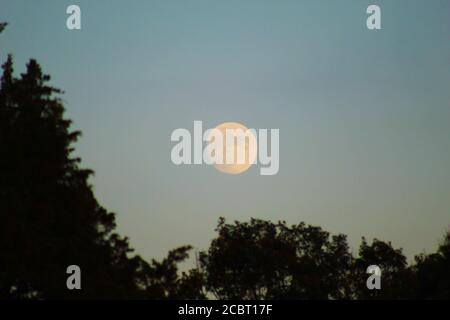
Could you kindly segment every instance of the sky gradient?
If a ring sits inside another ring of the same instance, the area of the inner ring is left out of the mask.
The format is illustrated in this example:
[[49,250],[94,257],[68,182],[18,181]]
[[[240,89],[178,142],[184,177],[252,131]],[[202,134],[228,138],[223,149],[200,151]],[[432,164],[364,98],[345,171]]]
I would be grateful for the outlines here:
[[[389,241],[396,247],[403,247],[410,260],[414,254],[433,251],[450,224],[450,0],[343,1],[270,1],[264,0],[194,1],[50,1],[0,0],[0,20],[11,23],[0,37],[0,57],[3,62],[8,52],[14,55],[16,73],[23,72],[28,58],[36,58],[55,85],[63,90],[68,116],[83,134],[76,146],[83,165],[96,171],[92,181],[99,202],[109,210],[117,212],[118,232],[129,236],[133,247],[145,258],[160,258],[177,245],[192,244],[199,250],[207,248],[219,216],[232,220],[246,220],[251,217],[319,225],[331,233],[346,233],[354,253],[362,236]],[[202,120],[206,129],[228,121],[240,122],[251,128],[280,128],[280,172],[274,176],[260,176],[256,167],[241,175],[226,175],[208,166],[176,166],[170,161],[171,133],[176,128],[192,128],[194,120]],[[377,3],[382,9],[382,31],[369,31],[366,27],[366,7]],[[66,7],[78,3],[82,12],[82,31],[66,30]]]

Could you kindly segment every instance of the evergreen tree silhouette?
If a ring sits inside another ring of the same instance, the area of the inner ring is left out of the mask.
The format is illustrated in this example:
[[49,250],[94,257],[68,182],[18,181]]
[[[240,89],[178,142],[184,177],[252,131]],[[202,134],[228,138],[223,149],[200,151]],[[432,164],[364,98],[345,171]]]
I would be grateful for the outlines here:
[[[202,297],[196,273],[185,272],[179,275],[177,264],[188,257],[189,247],[182,247],[169,252],[168,257],[160,263],[154,260],[149,264],[137,255],[132,256],[132,250],[126,237],[122,237],[115,232],[115,215],[101,206],[96,199],[89,181],[92,171],[80,167],[80,159],[72,156],[73,146],[81,132],[69,130],[72,122],[64,117],[65,110],[61,98],[62,91],[48,85],[51,77],[43,73],[38,63],[33,58],[29,61],[25,72],[18,78],[14,77],[13,60],[10,54],[2,67],[3,71],[0,84],[0,292],[0,298],[152,298],[157,299]],[[66,284],[68,265],[78,265],[82,272],[82,290],[68,290]],[[0,28],[1,32],[7,24],[1,23]]]
[[[25,73],[18,79],[14,78],[12,59],[10,55],[3,67],[0,92],[0,148],[2,156],[0,160],[0,256],[0,291],[2,296],[59,298],[67,296],[98,297],[122,297],[123,292],[128,296],[135,296],[137,289],[134,279],[136,269],[139,265],[137,259],[127,258],[131,250],[126,239],[114,233],[115,224],[114,214],[107,211],[97,203],[88,180],[93,171],[79,167],[80,159],[71,156],[72,146],[79,136],[79,132],[70,130],[71,121],[64,118],[64,108],[59,97],[61,91],[47,85],[50,77],[44,74],[35,60],[30,60]],[[83,289],[79,291],[68,291],[66,285],[66,267],[73,264],[80,265],[82,272]]]

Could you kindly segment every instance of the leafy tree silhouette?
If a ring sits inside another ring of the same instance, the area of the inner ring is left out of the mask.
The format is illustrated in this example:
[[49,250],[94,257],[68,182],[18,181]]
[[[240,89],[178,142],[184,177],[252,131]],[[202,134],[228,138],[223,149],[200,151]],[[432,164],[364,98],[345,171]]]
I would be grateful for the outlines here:
[[153,260],[150,265],[146,265],[141,274],[142,278],[141,283],[145,284],[146,290],[145,298],[154,299],[188,299],[192,300],[199,299],[206,299],[207,297],[203,287],[203,278],[198,269],[192,269],[183,273],[179,277],[177,264],[188,258],[188,251],[192,249],[191,246],[184,246],[169,252],[167,257],[160,262]]
[[[364,237],[363,238],[359,251],[359,257],[355,259],[354,269],[355,297],[358,299],[410,299],[414,297],[414,275],[412,269],[407,264],[407,259],[403,254],[401,249],[394,249],[390,242],[383,242],[375,238],[370,246]],[[382,290],[367,290],[366,284],[366,280],[369,276],[366,272],[368,266],[377,265],[382,271]]]
[[349,297],[351,287],[348,281],[353,259],[349,251],[345,235],[340,235],[330,237],[329,233],[324,231],[319,227],[307,226],[303,223],[289,227],[285,222],[272,223],[268,221],[253,219],[247,223],[236,222],[228,225],[222,217],[217,227],[218,237],[213,240],[208,251],[200,253],[200,265],[205,275],[206,288],[220,299],[339,299]]
[[[199,263],[206,290],[219,299],[358,299],[362,300],[375,299],[450,299],[450,279],[448,271],[450,266],[450,231],[436,254],[417,256],[415,265],[409,266],[401,249],[394,249],[391,244],[376,239],[370,244],[363,238],[359,251],[359,255],[355,257],[350,253],[345,235],[332,236],[319,227],[307,226],[303,223],[287,227],[285,222],[273,223],[265,220],[253,219],[248,222],[236,222],[229,224],[221,217],[216,230],[219,235],[212,241],[208,251],[200,252]],[[368,290],[366,282],[369,275],[366,271],[369,265],[378,265],[382,271],[382,290]]]
[[420,299],[450,299],[450,231],[445,235],[444,239],[440,245],[437,252],[429,255],[421,254],[415,257],[416,264],[413,268],[415,272],[417,284],[416,285],[416,294],[415,298]]

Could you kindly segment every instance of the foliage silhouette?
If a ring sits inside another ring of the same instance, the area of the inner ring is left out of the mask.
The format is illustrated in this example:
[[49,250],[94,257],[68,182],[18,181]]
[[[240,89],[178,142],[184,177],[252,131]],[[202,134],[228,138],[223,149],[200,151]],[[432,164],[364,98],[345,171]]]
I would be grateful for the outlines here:
[[[357,258],[350,252],[346,236],[341,234],[332,236],[321,228],[300,223],[289,227],[284,221],[275,223],[259,219],[227,224],[224,218],[220,219],[216,230],[218,234],[206,251],[200,252],[196,268],[180,273],[178,264],[188,258],[191,246],[184,246],[173,250],[160,262],[153,260],[149,263],[134,253],[127,239],[116,233],[115,214],[100,206],[88,181],[93,172],[80,166],[80,159],[72,156],[73,146],[81,132],[69,130],[72,122],[64,117],[64,108],[61,98],[62,91],[47,85],[50,79],[35,60],[30,60],[24,73],[18,77],[14,76],[13,60],[10,54],[3,66],[0,87],[0,299],[34,299],[73,298],[168,299],[205,299],[213,297],[220,299],[450,299],[450,231],[435,253],[417,255],[414,265],[409,266],[401,250],[393,248],[391,244],[376,239],[370,244],[363,238]],[[82,290],[68,290],[66,286],[66,267],[74,263],[82,268]],[[369,265],[378,265],[382,270],[382,290],[368,290],[366,286],[366,270]],[[0,33],[7,24],[2,23]]]
[[[363,237],[359,252],[359,256],[355,260],[355,272],[356,278],[355,283],[360,284],[355,287],[355,297],[359,299],[404,299],[413,298],[413,289],[414,280],[412,270],[408,267],[406,258],[403,254],[401,249],[394,249],[390,242],[386,243],[375,238],[370,246]],[[365,283],[367,276],[366,270],[369,265],[376,265],[382,269],[382,290],[367,290]]]
[[417,296],[414,298],[421,299],[450,299],[450,231],[445,236],[436,253],[428,255],[422,254],[415,257],[416,264],[413,268],[416,278],[416,292]]
[[7,25],[7,23],[0,23],[0,33],[4,30]]
[[[363,237],[357,258],[351,255],[345,235],[331,236],[319,227],[307,226],[303,223],[288,227],[285,222],[273,223],[269,221],[254,219],[244,223],[236,221],[232,224],[228,224],[221,218],[216,229],[218,236],[212,241],[208,251],[200,252],[199,263],[204,279],[205,289],[219,299],[359,299],[363,300],[376,299],[450,299],[450,231],[446,236],[437,253],[428,255],[423,254],[416,257],[416,264],[409,266],[401,249],[394,249],[390,242],[385,242],[375,239],[370,245]],[[366,282],[369,275],[365,272],[370,265],[378,265],[382,271],[382,290],[368,290]]]
[[[10,54],[3,66],[0,89],[0,210],[0,298],[133,298],[146,297],[155,281],[151,276],[158,270],[163,278],[168,276],[163,272],[170,272],[170,280],[182,284],[189,282],[191,278],[176,279],[176,263],[186,257],[186,247],[173,252],[164,261],[170,268],[166,270],[155,264],[151,266],[138,256],[129,257],[132,252],[127,239],[114,232],[116,226],[114,214],[103,208],[97,201],[88,180],[93,171],[79,167],[80,159],[71,156],[73,145],[81,135],[79,131],[70,131],[71,121],[64,118],[64,107],[60,98],[61,91],[48,85],[51,76],[43,74],[39,65],[34,59],[30,60],[24,73],[18,78],[14,78],[12,58]],[[66,267],[73,264],[79,265],[83,271],[82,290],[68,291],[66,285]],[[170,297],[173,291],[169,293],[154,298]]]
[[87,285],[81,293],[87,297],[94,296],[121,297],[122,287],[133,293],[132,278],[136,260],[126,258],[129,251],[128,240],[112,232],[115,226],[114,215],[103,208],[97,203],[88,180],[93,171],[79,168],[79,159],[70,157],[71,147],[81,133],[69,131],[71,122],[63,118],[64,109],[60,99],[54,96],[62,92],[47,85],[50,77],[43,74],[36,60],[30,60],[25,73],[14,79],[12,59],[10,55],[3,67],[0,96],[0,148],[2,156],[0,160],[1,175],[0,188],[0,212],[2,223],[0,227],[0,266],[4,269],[0,278],[2,295],[21,297],[63,297],[74,294],[65,287],[65,267],[75,263],[82,267]]
[[318,227],[307,226],[303,223],[289,227],[283,221],[276,224],[266,221],[253,219],[248,223],[237,222],[233,225],[226,224],[222,218],[217,227],[218,237],[213,240],[208,251],[200,253],[200,264],[205,273],[207,290],[213,292],[218,299],[310,299],[345,298],[349,295],[348,275],[352,262],[352,257],[348,249],[345,236],[341,235],[335,236],[330,239],[329,234]]

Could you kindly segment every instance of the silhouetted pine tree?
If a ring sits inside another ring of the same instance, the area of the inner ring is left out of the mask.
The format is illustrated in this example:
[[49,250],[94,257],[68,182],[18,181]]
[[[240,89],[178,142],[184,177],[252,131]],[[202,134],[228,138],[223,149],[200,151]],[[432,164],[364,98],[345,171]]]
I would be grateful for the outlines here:
[[[114,214],[99,206],[88,180],[93,171],[80,168],[80,159],[72,156],[73,146],[81,132],[69,130],[72,122],[64,117],[64,107],[60,97],[61,91],[48,85],[51,76],[43,74],[37,62],[33,59],[27,64],[26,72],[18,78],[14,77],[12,58],[10,54],[4,64],[0,84],[0,298],[186,298],[201,298],[201,286],[195,273],[187,272],[179,276],[177,264],[186,258],[189,247],[183,247],[170,252],[167,258],[160,263],[153,260],[150,265],[138,256],[129,257],[132,251],[127,239],[114,232],[116,226]],[[82,291],[69,291],[66,285],[67,275],[66,270],[69,265],[78,265],[82,271]],[[0,33],[4,28],[6,23],[0,23]]]
[[[0,92],[0,286],[2,297],[64,297],[68,296],[93,297],[134,297],[138,290],[135,279],[136,271],[141,263],[139,258],[128,259],[128,254],[131,250],[126,239],[114,233],[115,223],[113,213],[108,212],[98,204],[87,179],[93,172],[79,167],[80,159],[71,156],[72,146],[81,133],[69,130],[71,122],[63,117],[64,108],[58,95],[61,91],[47,85],[51,77],[43,74],[40,67],[35,60],[30,60],[25,73],[18,79],[14,78],[12,59],[10,55],[3,67]],[[81,291],[69,291],[66,287],[66,267],[73,264],[78,265],[82,268],[82,281],[83,287]]]
[[[92,171],[80,168],[80,159],[71,156],[73,143],[77,141],[80,132],[70,130],[71,121],[64,118],[64,108],[59,95],[63,92],[48,85],[50,77],[44,74],[35,60],[30,60],[25,73],[19,78],[14,77],[12,59],[10,55],[3,66],[0,87],[0,298],[113,298],[194,299],[203,297],[201,279],[195,271],[178,274],[177,264],[187,258],[190,247],[182,247],[172,251],[161,263],[154,260],[149,264],[138,256],[129,257],[132,251],[126,239],[113,232],[116,226],[114,215],[99,205],[88,181]],[[80,266],[82,273],[82,291],[68,291],[66,284],[67,277],[66,268],[72,264]]]

